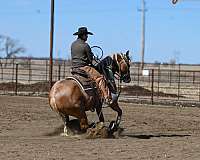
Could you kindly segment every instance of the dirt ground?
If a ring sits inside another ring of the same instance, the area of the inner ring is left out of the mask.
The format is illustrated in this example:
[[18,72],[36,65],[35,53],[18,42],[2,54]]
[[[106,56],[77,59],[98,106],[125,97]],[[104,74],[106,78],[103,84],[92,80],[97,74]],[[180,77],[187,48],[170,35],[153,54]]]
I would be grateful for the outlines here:
[[[192,107],[186,108],[186,107],[138,105],[129,103],[119,103],[123,111],[123,117],[121,127],[124,129],[119,138],[115,139],[86,139],[82,137],[66,137],[60,136],[62,129],[62,122],[58,115],[53,112],[48,105],[48,101],[47,98],[20,97],[8,96],[0,96],[0,159],[22,160],[62,160],[112,160],[110,159],[119,160],[166,160],[200,160],[200,112],[199,108]],[[107,122],[115,119],[116,113],[109,108],[104,108],[103,111]],[[97,119],[96,114],[88,111],[88,117],[90,121]]]

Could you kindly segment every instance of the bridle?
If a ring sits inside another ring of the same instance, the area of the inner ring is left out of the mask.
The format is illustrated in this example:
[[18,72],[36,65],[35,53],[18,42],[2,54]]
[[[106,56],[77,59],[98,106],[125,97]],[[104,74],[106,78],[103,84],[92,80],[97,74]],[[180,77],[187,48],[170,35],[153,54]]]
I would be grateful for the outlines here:
[[119,97],[121,93],[121,87],[122,89],[121,85],[122,81],[126,79],[125,78],[128,76],[129,72],[128,73],[129,68],[126,73],[122,73],[121,69],[121,65],[122,63],[126,64],[127,68],[131,67],[129,65],[129,60],[126,56],[121,53],[122,54],[117,54],[119,55],[120,55],[122,60],[119,62],[117,59],[117,55],[116,53],[113,57],[113,58],[117,64],[118,68],[118,72],[116,72],[114,78],[115,76],[115,79],[119,82],[117,83],[118,97]]
[[118,54],[119,55],[121,56],[122,60],[119,62],[117,59],[117,55],[116,53],[113,58],[114,58],[114,59],[117,64],[118,68],[118,72],[117,72],[114,74],[118,76],[115,76],[116,79],[120,81],[123,81],[124,80],[127,75],[128,77],[129,72],[128,74],[128,70],[127,73],[122,73],[121,69],[121,65],[122,63],[126,64],[127,68],[129,68],[129,61],[126,57],[126,56],[121,53],[122,54]]

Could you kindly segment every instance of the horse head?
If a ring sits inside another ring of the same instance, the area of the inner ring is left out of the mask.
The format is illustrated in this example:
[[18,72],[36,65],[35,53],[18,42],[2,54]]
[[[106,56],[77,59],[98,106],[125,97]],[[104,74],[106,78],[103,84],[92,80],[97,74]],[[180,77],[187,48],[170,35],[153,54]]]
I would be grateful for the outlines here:
[[118,70],[117,68],[116,72],[118,75],[120,79],[121,80],[126,83],[129,83],[131,81],[130,72],[130,61],[129,52],[128,50],[125,54],[121,53],[120,54],[118,53],[113,55],[113,60],[116,62]]

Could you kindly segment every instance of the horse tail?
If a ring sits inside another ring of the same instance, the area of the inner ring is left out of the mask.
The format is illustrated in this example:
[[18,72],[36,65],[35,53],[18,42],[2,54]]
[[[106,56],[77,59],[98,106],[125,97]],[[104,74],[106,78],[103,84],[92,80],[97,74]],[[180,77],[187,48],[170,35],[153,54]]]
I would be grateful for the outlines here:
[[53,110],[57,112],[58,112],[58,110],[56,102],[55,97],[51,97],[50,100],[50,105],[52,109]]
[[55,93],[55,89],[53,86],[52,88],[49,95],[49,102],[51,109],[55,111],[55,112],[59,112],[56,102]]

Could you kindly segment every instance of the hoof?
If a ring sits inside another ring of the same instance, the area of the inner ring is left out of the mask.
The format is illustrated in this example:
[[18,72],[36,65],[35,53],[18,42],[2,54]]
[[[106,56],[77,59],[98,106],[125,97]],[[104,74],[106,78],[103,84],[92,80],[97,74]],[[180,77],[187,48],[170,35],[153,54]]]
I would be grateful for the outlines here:
[[60,135],[64,137],[68,137],[71,136],[67,133],[61,133]]

